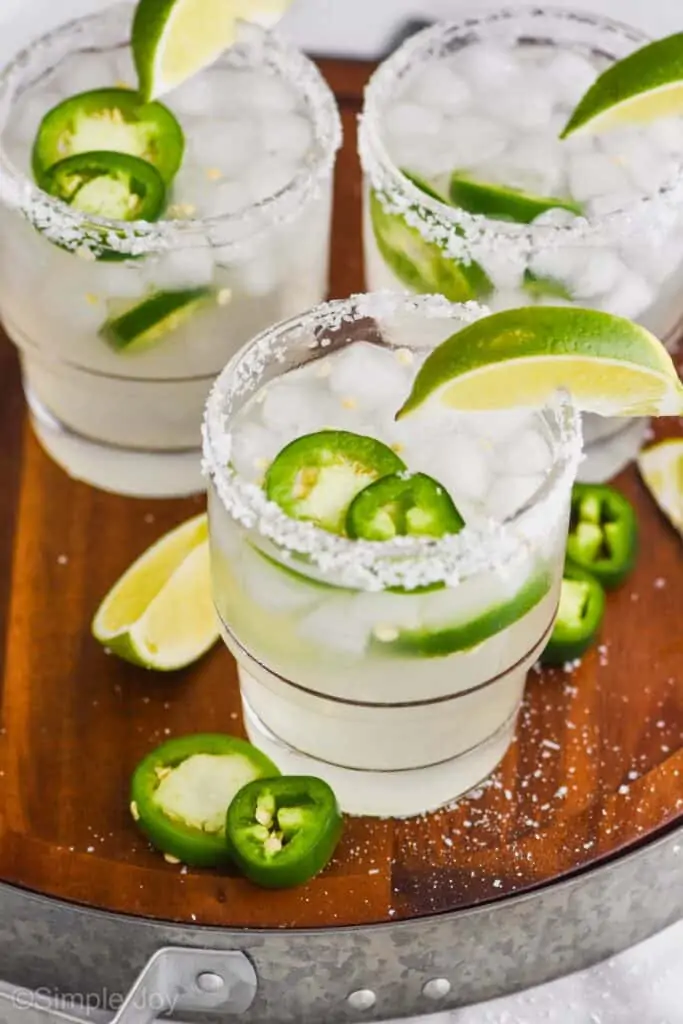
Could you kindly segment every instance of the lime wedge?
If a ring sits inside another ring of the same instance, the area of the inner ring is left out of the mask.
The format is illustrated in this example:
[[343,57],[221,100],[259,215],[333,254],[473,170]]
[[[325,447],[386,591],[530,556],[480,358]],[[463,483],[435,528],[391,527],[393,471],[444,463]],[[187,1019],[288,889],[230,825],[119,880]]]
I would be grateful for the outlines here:
[[642,478],[660,508],[683,537],[683,437],[660,442],[641,452],[637,461]]
[[167,93],[216,60],[222,52],[235,42],[238,20],[253,21],[268,27],[274,24],[288,8],[291,0],[139,0],[134,19],[131,44],[142,96],[147,101]]
[[151,345],[176,329],[189,319],[200,306],[205,303],[212,293],[209,288],[198,288],[171,292],[158,292],[137,304],[120,316],[107,320],[100,330],[101,336],[116,350],[130,352]]
[[572,212],[578,216],[582,215],[582,207],[573,200],[554,197],[538,196],[505,186],[477,181],[470,177],[456,172],[451,176],[449,188],[451,203],[473,214],[486,216],[490,218],[521,223],[530,223],[537,217],[550,210],[558,208]]
[[105,647],[125,660],[149,669],[168,671],[182,668],[199,659],[217,640],[219,635],[211,591],[207,516],[203,514],[189,520],[163,537],[143,554],[124,574],[110,591],[98,609],[92,624],[92,635]]
[[411,394],[397,415],[398,419],[427,403],[465,410],[498,410],[516,407],[543,407],[558,389],[567,389],[580,409],[608,416],[639,416],[680,415],[683,411],[683,389],[670,356],[661,343],[642,326],[604,312],[573,307],[538,306],[504,311],[479,320],[453,335],[431,353],[416,377]]
[[648,123],[659,118],[683,113],[683,32],[651,43],[610,67],[598,77],[573,112],[560,137],[565,138],[577,133],[598,133],[627,124]]

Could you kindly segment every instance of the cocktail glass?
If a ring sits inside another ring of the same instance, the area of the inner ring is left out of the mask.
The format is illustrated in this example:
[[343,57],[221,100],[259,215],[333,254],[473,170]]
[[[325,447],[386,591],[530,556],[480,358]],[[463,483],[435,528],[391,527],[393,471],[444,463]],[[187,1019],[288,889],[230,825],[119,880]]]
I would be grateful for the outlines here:
[[[436,24],[408,40],[375,72],[368,86],[358,140],[365,177],[364,245],[367,287],[442,292],[452,300],[480,299],[496,310],[539,303],[595,306],[640,322],[670,345],[678,338],[682,319],[681,262],[683,258],[683,122],[675,117],[651,126],[635,126],[596,142],[579,137],[559,142],[559,132],[590,81],[592,63],[595,74],[649,42],[641,31],[602,17],[561,10],[507,8],[454,22]],[[600,174],[611,175],[607,194],[586,202],[586,218],[555,209],[526,225],[467,213],[423,192],[403,171],[428,177],[436,166],[443,172],[444,188],[452,171],[552,195],[579,189],[581,198],[601,188]],[[588,415],[584,425],[587,455],[579,475],[586,480],[607,479],[636,453],[648,425]],[[495,74],[505,73],[505,52],[523,53],[528,64],[554,50],[558,58],[552,74],[532,70],[520,86],[510,71],[509,87],[497,86],[498,107],[485,101]],[[414,143],[398,156],[390,138],[394,120],[415,130]],[[470,71],[478,75],[476,92],[468,86],[460,67],[471,51]],[[431,66],[435,69],[415,98],[410,85]],[[458,90],[470,88],[469,99]]]
[[[139,495],[185,494],[201,489],[200,430],[202,411],[211,382],[232,352],[265,326],[323,299],[327,291],[330,218],[334,159],[340,140],[340,122],[333,96],[312,62],[275,35],[245,24],[240,40],[215,65],[166,99],[186,130],[186,157],[176,180],[167,221],[127,224],[87,216],[44,193],[31,181],[30,148],[40,119],[59,99],[88,88],[136,83],[128,46],[134,8],[124,3],[64,25],[21,52],[0,76],[0,310],[7,333],[19,349],[26,396],[35,432],[47,452],[73,476],[111,491]],[[159,338],[118,350],[107,341],[104,324],[152,296],[186,293],[197,297]],[[203,166],[202,155],[214,140],[218,162],[227,151],[235,173],[229,182],[218,181],[220,169]],[[259,159],[237,165],[254,141],[246,134],[263,132]],[[94,258],[104,235],[117,260]],[[288,119],[294,123],[295,157],[282,155],[292,141],[284,129]],[[174,201],[195,194],[202,216],[190,203]],[[310,136],[301,153],[301,134]],[[220,201],[208,201],[220,189]]]
[[[581,449],[579,416],[563,397],[533,416],[531,432],[543,437],[551,450],[546,474],[516,513],[499,523],[473,513],[462,533],[437,540],[405,537],[385,543],[352,540],[290,518],[266,500],[261,486],[236,471],[239,425],[273,394],[290,370],[309,367],[320,388],[327,386],[326,357],[364,343],[394,352],[402,362],[420,361],[433,347],[485,312],[481,307],[453,305],[440,296],[413,297],[381,293],[328,303],[262,333],[234,357],[219,377],[208,402],[204,432],[205,467],[209,478],[209,508],[214,594],[223,637],[237,664],[247,734],[284,771],[319,775],[331,783],[347,813],[407,817],[447,804],[489,775],[511,743],[527,673],[548,640],[556,612],[564,559],[570,495]],[[496,487],[496,449],[511,439],[504,425],[491,447],[492,487]],[[378,426],[369,419],[363,432],[377,437]],[[441,446],[457,445],[457,438],[447,435]],[[438,448],[433,436],[423,443]]]

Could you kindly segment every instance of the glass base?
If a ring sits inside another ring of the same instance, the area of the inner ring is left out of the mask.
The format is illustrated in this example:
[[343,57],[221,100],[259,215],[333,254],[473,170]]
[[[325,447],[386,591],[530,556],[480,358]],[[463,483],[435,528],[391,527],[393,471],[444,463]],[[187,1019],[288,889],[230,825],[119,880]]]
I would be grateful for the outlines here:
[[[496,733],[473,749],[442,763],[421,768],[391,771],[377,771],[343,768],[317,759],[294,749],[271,732],[242,696],[242,703],[245,728],[250,741],[271,758],[284,774],[311,775],[324,779],[334,789],[343,812],[352,815],[385,818],[408,818],[437,810],[467,793],[488,777],[503,758],[514,736],[517,710]],[[240,666],[240,677],[247,675]]]
[[[625,468],[629,463],[633,461],[643,446],[650,425],[647,419],[622,420],[602,420],[604,424],[617,425],[619,429],[609,431],[601,436],[597,430],[592,438],[590,429],[586,431],[585,456],[579,467],[577,477],[579,481],[586,483],[600,483],[610,480]],[[597,417],[592,417],[593,424]]]
[[177,452],[141,451],[115,447],[81,436],[55,418],[27,388],[26,395],[31,415],[31,422],[37,438],[48,455],[72,478],[108,492],[132,497],[149,498],[182,497],[205,491],[205,484],[201,471],[201,449]]

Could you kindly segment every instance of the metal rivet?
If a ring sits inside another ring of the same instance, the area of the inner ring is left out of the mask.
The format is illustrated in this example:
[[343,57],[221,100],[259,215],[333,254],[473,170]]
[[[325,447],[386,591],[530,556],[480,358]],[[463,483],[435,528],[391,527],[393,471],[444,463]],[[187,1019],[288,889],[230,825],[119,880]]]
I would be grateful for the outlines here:
[[352,992],[347,998],[347,1002],[352,1009],[362,1011],[371,1009],[376,1004],[376,995],[372,990],[366,989],[362,989]]
[[428,981],[423,987],[422,992],[425,997],[434,1000],[440,999],[446,996],[450,991],[452,986],[449,980],[445,978],[436,978]]
[[224,986],[224,979],[219,975],[213,972],[203,972],[197,976],[196,981],[197,988],[206,993],[215,993],[220,991]]

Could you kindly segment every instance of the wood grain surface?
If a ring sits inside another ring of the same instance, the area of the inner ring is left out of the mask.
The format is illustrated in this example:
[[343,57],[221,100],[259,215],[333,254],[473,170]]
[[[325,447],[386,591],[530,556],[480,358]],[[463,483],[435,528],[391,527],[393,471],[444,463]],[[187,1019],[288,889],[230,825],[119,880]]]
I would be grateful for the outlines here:
[[[637,506],[643,535],[636,575],[610,599],[602,646],[589,653],[575,673],[532,672],[516,741],[493,779],[453,810],[406,822],[349,821],[336,859],[324,875],[303,889],[265,895],[237,877],[171,867],[147,847],[130,819],[127,798],[130,770],[150,748],[168,737],[198,730],[242,731],[234,666],[226,650],[218,646],[200,665],[173,677],[155,676],[106,656],[89,635],[89,622],[102,596],[128,564],[162,533],[202,507],[202,499],[156,502],[112,497],[72,481],[43,454],[26,423],[17,364],[10,344],[0,339],[0,880],[83,904],[162,919],[230,926],[269,927],[328,926],[394,920],[465,907],[546,883],[629,848],[683,818],[683,547],[631,470],[617,481]],[[321,62],[343,108],[345,144],[338,163],[332,272],[335,296],[362,289],[360,234],[360,181],[355,146],[355,122],[367,65]],[[667,423],[666,431],[681,433],[681,423]]]

